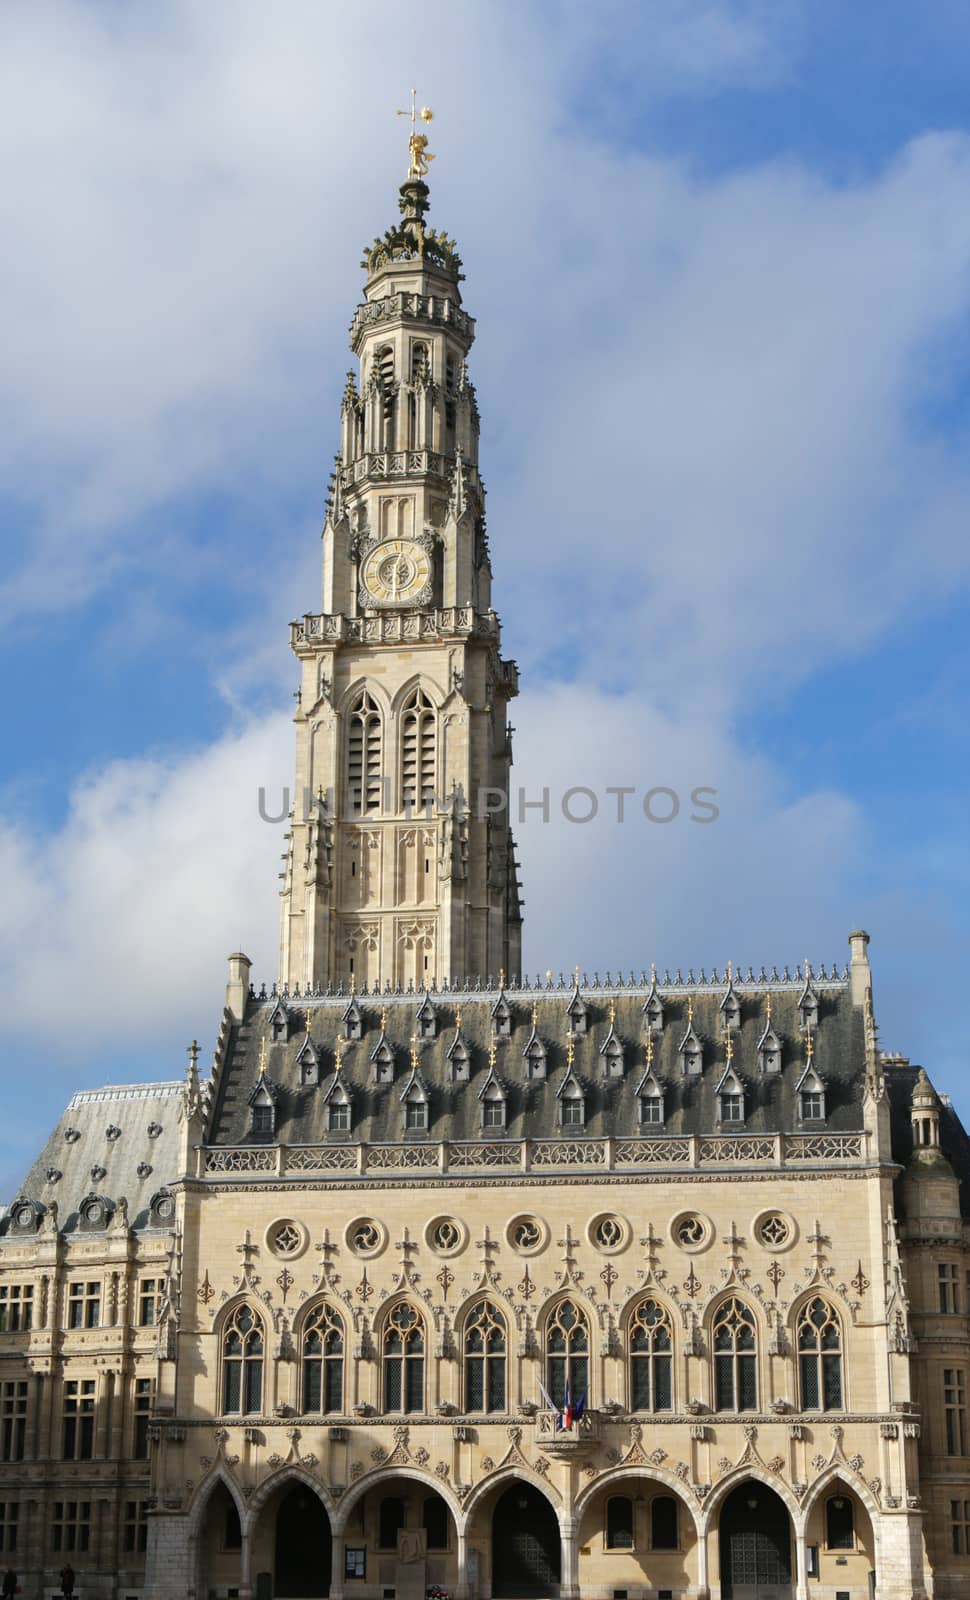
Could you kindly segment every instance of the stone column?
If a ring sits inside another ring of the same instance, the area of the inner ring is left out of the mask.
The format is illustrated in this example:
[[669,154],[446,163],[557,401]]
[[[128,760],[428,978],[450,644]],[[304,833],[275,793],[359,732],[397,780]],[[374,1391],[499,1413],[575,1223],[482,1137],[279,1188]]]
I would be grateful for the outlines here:
[[696,1560],[697,1566],[696,1589],[697,1600],[709,1600],[710,1591],[709,1586],[709,1547],[710,1529],[698,1536],[696,1544]]
[[345,1538],[343,1534],[332,1533],[332,1560],[330,1594],[330,1600],[343,1600],[345,1542]]
[[467,1562],[467,1534],[461,1530],[456,1530],[457,1577],[454,1600],[469,1600],[469,1592]]
[[561,1571],[560,1600],[580,1600],[580,1591],[578,1577],[578,1530],[576,1518],[572,1516],[563,1516],[560,1521],[561,1539]]
[[795,1600],[808,1600],[808,1593],[807,1554],[805,1532],[804,1528],[793,1528],[793,1545],[795,1557]]
[[251,1600],[252,1595],[251,1564],[251,1530],[246,1526],[242,1531],[240,1558],[240,1577],[239,1600]]

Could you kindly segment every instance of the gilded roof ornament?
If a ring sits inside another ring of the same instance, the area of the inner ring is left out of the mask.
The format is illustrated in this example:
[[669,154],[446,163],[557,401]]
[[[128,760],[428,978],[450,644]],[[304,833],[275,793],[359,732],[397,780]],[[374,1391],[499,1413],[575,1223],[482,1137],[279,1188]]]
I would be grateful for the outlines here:
[[416,130],[416,117],[426,124],[433,120],[433,111],[427,107],[416,108],[417,89],[411,88],[411,110],[397,110],[396,115],[410,118],[410,132],[408,146],[410,160],[407,175],[408,180],[415,179],[423,179],[427,174],[430,163],[436,158],[427,150],[428,136]]

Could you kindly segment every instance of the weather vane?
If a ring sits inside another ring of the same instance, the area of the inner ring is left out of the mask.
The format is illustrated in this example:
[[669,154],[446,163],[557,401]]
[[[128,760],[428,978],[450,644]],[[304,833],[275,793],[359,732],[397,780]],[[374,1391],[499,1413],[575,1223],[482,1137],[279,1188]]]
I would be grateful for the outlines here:
[[408,117],[410,121],[409,151],[410,161],[407,175],[408,179],[423,179],[427,174],[430,163],[435,157],[427,150],[428,140],[427,135],[416,131],[416,116],[423,122],[428,123],[433,119],[433,111],[427,107],[416,108],[416,89],[412,88],[410,110],[397,110],[396,115]]

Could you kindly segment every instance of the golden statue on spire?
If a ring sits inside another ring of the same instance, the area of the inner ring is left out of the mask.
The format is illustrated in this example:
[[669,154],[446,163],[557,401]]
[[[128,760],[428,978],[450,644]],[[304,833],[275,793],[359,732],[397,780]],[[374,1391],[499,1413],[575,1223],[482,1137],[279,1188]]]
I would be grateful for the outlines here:
[[409,151],[410,162],[407,174],[407,180],[415,179],[422,180],[428,173],[430,162],[436,158],[427,150],[428,138],[426,134],[416,131],[415,122],[417,116],[422,122],[429,123],[433,118],[433,111],[427,107],[422,107],[418,110],[416,106],[416,89],[411,88],[411,110],[397,110],[396,115],[409,117],[410,121]]

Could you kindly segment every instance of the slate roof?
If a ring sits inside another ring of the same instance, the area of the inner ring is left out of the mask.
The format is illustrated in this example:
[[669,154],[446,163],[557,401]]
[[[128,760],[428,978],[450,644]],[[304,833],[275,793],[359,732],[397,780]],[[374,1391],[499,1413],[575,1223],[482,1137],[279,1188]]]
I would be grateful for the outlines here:
[[[155,1082],[80,1091],[73,1096],[14,1197],[26,1198],[45,1207],[56,1201],[60,1231],[74,1232],[79,1222],[78,1205],[94,1192],[115,1202],[123,1196],[127,1201],[129,1225],[140,1231],[150,1226],[149,1203],[154,1195],[178,1177],[179,1124],[178,1111],[184,1084]],[[6,1231],[6,1219],[1,1219],[0,1232]]]
[[[265,1040],[265,1069],[278,1091],[275,1141],[287,1144],[396,1141],[405,1138],[400,1094],[411,1069],[411,1050],[423,995],[357,997],[364,1018],[362,1039],[342,1042],[342,1074],[354,1097],[351,1135],[329,1134],[324,1095],[333,1075],[334,1046],[343,1029],[347,995],[290,1000],[289,1039],[273,1043],[268,1023],[277,999],[251,999],[244,1024],[232,1026],[217,1077],[207,1144],[243,1145],[267,1142],[250,1131],[249,1101]],[[665,1093],[665,1123],[646,1130],[663,1134],[718,1132],[716,1085],[724,1070],[723,985],[660,992],[664,1008],[663,1031],[654,1039],[654,1072]],[[574,1036],[574,1071],[586,1094],[586,1127],[571,1130],[591,1136],[640,1133],[636,1088],[644,1073],[647,990],[580,991],[587,1010],[587,1033]],[[415,1043],[420,1072],[429,1092],[429,1124],[425,1139],[473,1139],[481,1137],[479,1090],[487,1075],[496,990],[434,995],[437,1037]],[[507,1137],[558,1137],[557,1094],[566,1075],[567,1011],[575,991],[567,990],[507,992],[513,1020],[510,1038],[496,1038],[496,1073],[507,1093]],[[770,1076],[760,1072],[757,1047],[765,1028],[765,986],[749,991],[738,984],[742,1025],[734,1034],[733,1065],[745,1089],[746,1117],[742,1132],[799,1132],[795,1085],[805,1066],[805,1042],[798,1011],[802,981],[772,987],[772,1025],[782,1044],[782,1071]],[[863,1126],[862,1091],[865,1066],[864,1015],[851,1002],[846,982],[817,983],[820,1001],[814,1063],[826,1084],[826,1129],[858,1132]],[[689,1000],[704,1054],[702,1075],[688,1080],[682,1074],[678,1047],[686,1031]],[[547,1053],[546,1079],[527,1082],[523,1051],[532,1033],[532,1006]],[[382,1011],[395,1056],[393,1083],[375,1084],[371,1057],[381,1033]],[[302,1086],[296,1058],[306,1038],[306,1007],[311,1013],[311,1035],[320,1060],[320,1085]],[[469,1082],[454,1083],[448,1056],[460,1010],[462,1035],[472,1052]],[[610,1031],[611,1006],[625,1056],[623,1077],[609,1078],[601,1051]]]

